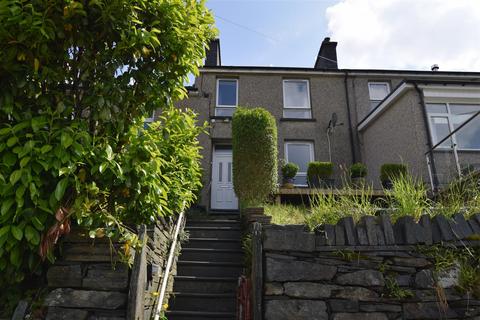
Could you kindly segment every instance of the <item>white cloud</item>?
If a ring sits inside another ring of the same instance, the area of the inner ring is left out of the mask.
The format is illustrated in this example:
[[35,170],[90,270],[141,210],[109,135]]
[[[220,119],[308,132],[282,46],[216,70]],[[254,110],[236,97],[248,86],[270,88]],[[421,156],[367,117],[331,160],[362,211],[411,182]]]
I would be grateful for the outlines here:
[[369,68],[410,69],[429,70],[432,64],[438,64],[441,71],[452,70],[480,71],[480,0],[342,0],[329,7],[326,12],[329,32],[333,41],[339,41],[337,46],[339,67],[344,68]]

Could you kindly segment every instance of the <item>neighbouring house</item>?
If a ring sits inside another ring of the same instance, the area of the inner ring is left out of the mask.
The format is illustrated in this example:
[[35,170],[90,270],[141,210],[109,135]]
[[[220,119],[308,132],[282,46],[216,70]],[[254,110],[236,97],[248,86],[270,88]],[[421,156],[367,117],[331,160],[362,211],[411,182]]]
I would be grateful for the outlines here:
[[[332,161],[335,165],[335,178],[339,186],[346,168],[356,162],[364,162],[368,168],[368,179],[376,189],[382,189],[379,178],[381,164],[406,162],[411,173],[421,178],[433,188],[440,187],[466,168],[474,168],[480,164],[480,115],[464,124],[480,110],[480,73],[439,71],[436,65],[429,71],[358,69],[338,69],[336,49],[337,43],[324,38],[313,68],[238,66],[221,66],[220,45],[218,38],[212,42],[204,65],[189,92],[188,98],[178,103],[178,107],[188,107],[198,113],[200,122],[207,121],[210,125],[207,134],[200,136],[203,153],[204,184],[199,204],[208,209],[238,209],[238,202],[233,189],[232,178],[231,118],[237,106],[263,107],[272,113],[277,120],[279,155],[280,159],[298,164],[300,169],[294,181],[299,187],[307,187],[306,174],[307,164],[311,161]],[[439,145],[435,145],[452,132],[451,136]]]

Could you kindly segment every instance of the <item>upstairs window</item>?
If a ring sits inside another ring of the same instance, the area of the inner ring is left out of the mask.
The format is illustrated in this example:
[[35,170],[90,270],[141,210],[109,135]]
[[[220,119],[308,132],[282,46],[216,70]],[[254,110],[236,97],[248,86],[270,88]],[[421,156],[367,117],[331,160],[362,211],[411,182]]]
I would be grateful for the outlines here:
[[235,79],[218,79],[217,82],[216,107],[215,112],[215,116],[220,116],[231,117],[233,114],[238,103],[238,81]]
[[311,117],[310,95],[309,92],[309,80],[283,80],[283,95],[284,101],[283,118],[291,118],[310,119]]
[[[428,115],[430,124],[430,128],[433,144],[437,144],[439,142],[477,113],[480,109],[480,105],[470,104],[442,103],[431,103],[426,105]],[[477,116],[448,139],[440,144],[439,148],[450,149],[454,142],[460,150],[480,150],[480,116]]]
[[370,106],[371,110],[377,106],[390,92],[390,86],[388,82],[370,82],[368,83],[370,102]]

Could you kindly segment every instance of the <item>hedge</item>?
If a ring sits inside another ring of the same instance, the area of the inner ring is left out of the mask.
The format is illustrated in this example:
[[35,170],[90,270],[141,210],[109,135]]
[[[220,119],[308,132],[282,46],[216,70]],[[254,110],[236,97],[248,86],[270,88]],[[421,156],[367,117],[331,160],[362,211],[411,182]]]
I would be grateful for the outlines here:
[[245,108],[239,107],[233,115],[232,128],[233,168],[233,180],[235,192],[243,204],[250,205],[258,204],[264,202],[270,194],[274,192],[276,188],[278,176],[277,161],[278,156],[277,141],[277,131],[275,119],[269,112],[262,108]]

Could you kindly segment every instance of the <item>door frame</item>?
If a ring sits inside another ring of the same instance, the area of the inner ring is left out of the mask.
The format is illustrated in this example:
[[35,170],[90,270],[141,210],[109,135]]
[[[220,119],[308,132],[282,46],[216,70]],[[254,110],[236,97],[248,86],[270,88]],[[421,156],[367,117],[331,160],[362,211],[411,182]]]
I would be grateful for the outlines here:
[[[212,159],[210,169],[211,169],[210,180],[210,198],[209,196],[210,208],[212,210],[232,211],[236,211],[239,209],[239,205],[238,198],[235,193],[233,189],[234,196],[236,199],[236,207],[230,209],[214,208],[214,198],[215,194],[214,181],[213,176],[214,178],[214,167],[217,153],[221,155],[222,154],[222,150],[217,150],[217,147],[220,146],[226,147],[230,147],[230,154],[232,158],[232,167],[233,165],[233,152],[231,148],[231,143],[225,142],[223,142],[218,143],[214,143],[212,146]],[[233,187],[233,169],[232,171],[232,189]],[[227,152],[224,153],[228,153],[228,150]]]

